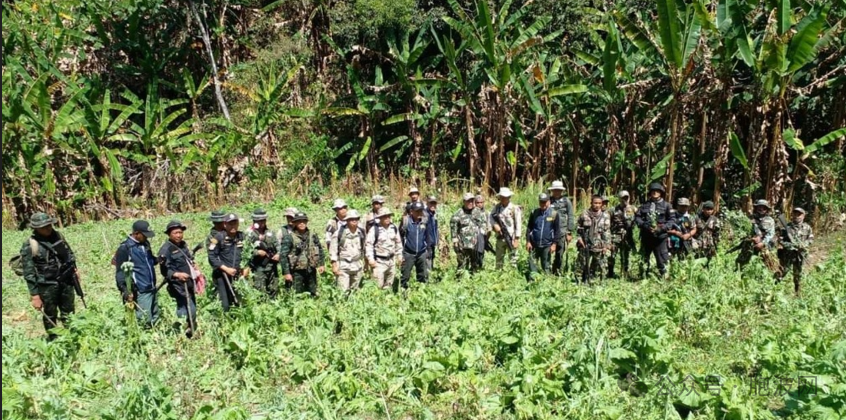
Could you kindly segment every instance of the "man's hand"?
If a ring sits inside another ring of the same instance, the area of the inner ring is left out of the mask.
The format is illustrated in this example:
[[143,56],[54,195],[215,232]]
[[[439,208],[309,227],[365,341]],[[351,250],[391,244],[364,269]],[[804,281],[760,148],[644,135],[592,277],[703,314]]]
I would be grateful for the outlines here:
[[231,277],[236,275],[237,274],[237,270],[235,268],[231,268],[226,266],[221,266],[221,270],[229,276]]
[[267,252],[259,249],[259,250],[256,251],[256,255],[260,257],[265,257],[267,256]]
[[134,296],[132,292],[128,292],[124,294],[124,298],[127,303],[132,303],[134,300]]
[[277,253],[270,259],[275,262],[279,262],[280,260],[280,254]]
[[553,243],[550,247],[550,252],[555,253],[557,248],[557,244]]
[[31,298],[31,303],[33,308],[40,311],[43,307],[43,303],[41,299],[40,295],[33,295]]
[[332,271],[335,276],[338,276],[340,273],[339,266],[338,262],[332,262],[331,267],[332,265]]
[[585,246],[585,244],[582,238],[579,238],[577,241],[577,246],[580,248],[584,248]]
[[532,251],[532,246],[531,242],[527,242],[526,245],[527,252],[528,251]]
[[321,266],[317,268],[318,275],[319,274],[323,274],[325,271],[325,267],[323,266]]
[[369,261],[369,266],[372,268],[376,268],[377,264],[376,261],[371,261],[373,260]]
[[494,224],[493,226],[493,230],[498,234],[502,233],[501,232],[501,228],[499,224]]
[[515,249],[517,249],[519,246],[519,240],[517,239],[513,239],[512,243],[512,247]]
[[187,274],[182,272],[178,272],[174,274],[174,278],[175,278],[183,282],[186,282],[189,278],[190,276]]
[[762,242],[759,242],[754,245],[754,247],[755,249],[760,250],[764,248],[765,246],[766,245]]
[[291,283],[293,280],[293,278],[291,274],[286,274],[285,273],[284,278],[287,283]]
[[566,240],[568,244],[571,240],[572,242],[572,235],[571,233],[567,233],[566,236],[567,239]]

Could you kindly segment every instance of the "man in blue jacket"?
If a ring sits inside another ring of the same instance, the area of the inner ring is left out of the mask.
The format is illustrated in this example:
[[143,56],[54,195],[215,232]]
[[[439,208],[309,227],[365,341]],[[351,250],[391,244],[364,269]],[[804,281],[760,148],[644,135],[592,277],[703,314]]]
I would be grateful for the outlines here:
[[417,201],[409,204],[409,214],[405,216],[400,231],[403,247],[403,259],[401,285],[404,290],[408,289],[408,282],[411,276],[412,269],[416,269],[416,278],[418,282],[426,283],[428,279],[428,226],[430,223],[429,217],[423,213],[425,208],[422,202]]
[[[132,232],[126,240],[119,246],[115,255],[116,279],[116,284],[125,303],[133,303],[135,307],[136,317],[139,323],[143,323],[147,327],[152,327],[159,319],[159,308],[157,300],[156,277],[154,268],[158,262],[151,250],[151,246],[148,239],[155,236],[148,222],[144,220],[138,220],[132,224]],[[126,285],[128,279],[130,284]]]
[[550,269],[550,255],[555,253],[558,244],[565,231],[561,217],[556,209],[551,206],[548,194],[539,194],[539,208],[535,209],[529,218],[527,229],[527,249],[530,254],[528,280],[531,281],[538,271],[538,264],[540,264],[540,271],[547,273]]

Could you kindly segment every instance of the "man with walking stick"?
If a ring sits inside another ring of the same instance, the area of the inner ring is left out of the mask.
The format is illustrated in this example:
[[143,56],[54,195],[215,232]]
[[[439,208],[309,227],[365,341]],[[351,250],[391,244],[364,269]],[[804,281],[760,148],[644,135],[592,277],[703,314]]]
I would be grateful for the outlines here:
[[[175,220],[168,223],[165,232],[168,238],[159,251],[158,256],[161,273],[167,283],[168,294],[176,300],[178,318],[188,318],[188,324],[185,330],[186,337],[191,338],[196,330],[196,308],[195,281],[200,274],[187,243],[183,240],[184,232],[187,228],[179,221]],[[179,328],[178,322],[175,328]]]

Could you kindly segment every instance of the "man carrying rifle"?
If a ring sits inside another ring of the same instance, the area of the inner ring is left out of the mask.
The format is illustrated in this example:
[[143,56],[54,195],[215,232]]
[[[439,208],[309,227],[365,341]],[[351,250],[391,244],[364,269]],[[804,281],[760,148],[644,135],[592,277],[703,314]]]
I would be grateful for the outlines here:
[[245,236],[239,229],[239,219],[235,214],[229,213],[224,218],[224,230],[211,239],[208,249],[208,260],[213,270],[212,278],[218,292],[224,312],[228,312],[232,305],[239,306],[239,297],[236,293],[234,287],[235,280],[243,273],[241,267]]
[[511,199],[513,192],[508,188],[504,187],[498,192],[499,203],[494,208],[490,216],[490,223],[497,239],[496,246],[496,269],[500,271],[503,267],[506,251],[508,252],[511,265],[516,268],[517,264],[517,249],[521,235],[522,211],[520,207],[511,203]]
[[662,277],[666,276],[669,258],[668,241],[668,229],[675,222],[671,205],[664,200],[665,188],[661,183],[656,183],[649,184],[649,192],[648,201],[642,204],[636,213],[635,222],[640,229],[641,235],[641,250],[643,257],[643,262],[641,266],[641,278],[649,269],[651,256],[654,255],[659,272]]
[[138,220],[132,224],[132,232],[129,236],[118,248],[115,254],[116,285],[121,294],[124,303],[131,303],[135,308],[136,320],[148,328],[152,327],[159,319],[159,307],[157,298],[156,277],[154,267],[158,262],[151,250],[151,246],[148,239],[155,236],[148,222],[144,220]]
[[[773,269],[769,252],[775,248],[777,239],[774,219],[769,215],[770,209],[770,205],[766,200],[760,199],[754,203],[752,219],[752,231],[747,239],[740,243],[740,252],[735,261],[737,267],[740,268],[748,264],[754,254],[761,254],[765,264],[768,268]],[[727,252],[732,252],[735,250],[730,250]]]
[[280,252],[282,256],[280,262],[282,274],[287,282],[292,282],[295,294],[308,292],[313,297],[317,297],[318,281],[318,274],[324,274],[325,253],[318,235],[311,232],[308,228],[308,217],[304,212],[299,212],[293,216],[294,231],[283,239]]
[[792,211],[792,219],[790,223],[786,223],[782,214],[779,218],[779,223],[781,230],[781,248],[778,252],[781,268],[779,279],[780,280],[792,269],[795,296],[799,296],[800,292],[803,267],[804,262],[807,258],[808,250],[814,238],[812,228],[804,220],[806,213],[804,209],[797,207]]
[[633,234],[633,229],[635,214],[637,210],[634,206],[630,204],[630,194],[624,190],[618,193],[620,203],[611,210],[611,218],[612,248],[608,265],[608,278],[616,278],[615,269],[616,257],[619,253],[622,275],[627,278],[629,275],[629,264],[631,251],[636,250]]
[[[223,220],[225,213],[221,210],[215,210],[211,212],[209,220],[213,223],[212,227],[204,242],[197,244],[192,250],[192,254],[195,255],[203,249],[208,249],[212,239],[219,233],[224,231]],[[206,292],[210,297],[217,294],[216,286],[212,281]]]
[[[188,338],[192,337],[196,328],[196,307],[195,280],[200,276],[200,271],[187,244],[183,239],[186,226],[177,220],[167,223],[165,234],[169,237],[159,250],[158,256],[161,273],[167,283],[167,290],[170,296],[174,298],[176,302],[178,318],[188,318],[185,333]],[[178,323],[175,328],[179,328]]]
[[34,213],[29,220],[33,233],[23,245],[20,252],[23,276],[27,283],[33,308],[42,313],[44,327],[48,335],[48,340],[53,340],[56,336],[51,330],[59,320],[66,325],[68,315],[74,313],[74,300],[75,286],[79,285],[78,273],[75,268],[75,255],[61,233],[52,227],[57,221],[44,213]]
[[579,265],[581,272],[582,283],[589,283],[598,274],[602,280],[606,272],[607,258],[611,245],[610,217],[607,211],[603,210],[603,197],[593,196],[591,202],[591,207],[583,212],[578,221],[578,236],[577,247],[579,251]]
[[277,265],[280,260],[278,249],[279,240],[274,232],[267,227],[267,213],[264,209],[258,208],[252,214],[253,226],[245,235],[246,243],[251,245],[252,253],[248,265],[253,274],[253,284],[256,289],[266,294],[271,298],[275,298],[279,290]]

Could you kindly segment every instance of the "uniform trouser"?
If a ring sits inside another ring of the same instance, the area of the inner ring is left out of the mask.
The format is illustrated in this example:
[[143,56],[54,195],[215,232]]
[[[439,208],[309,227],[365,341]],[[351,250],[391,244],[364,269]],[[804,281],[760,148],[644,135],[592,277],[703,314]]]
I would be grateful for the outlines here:
[[550,270],[550,247],[536,248],[534,246],[529,257],[529,275],[530,279],[538,272],[548,273]]
[[186,291],[187,295],[176,293],[174,297],[176,301],[177,309],[176,313],[178,318],[182,319],[188,317],[188,313],[190,310],[189,327],[193,329],[196,327],[197,320],[196,299],[195,293]]
[[234,287],[235,277],[225,277],[223,272],[216,272],[214,275],[214,282],[216,286],[223,310],[225,312],[229,311],[231,306],[238,306],[241,297],[235,291]]
[[804,257],[802,251],[788,250],[782,249],[778,251],[778,257],[780,262],[781,268],[779,279],[780,281],[792,268],[792,272],[795,294],[800,292],[803,267]]
[[650,256],[654,255],[658,269],[661,275],[666,274],[667,268],[667,263],[669,259],[668,242],[666,238],[662,239],[651,237],[643,237],[641,245],[642,249],[643,261],[647,269],[650,265]]
[[72,285],[65,283],[58,283],[56,284],[44,284],[39,286],[39,295],[43,304],[43,312],[42,319],[44,327],[47,332],[50,339],[55,338],[55,334],[51,333],[51,329],[60,321],[66,325],[68,315],[74,313],[75,307],[75,293]]
[[254,288],[269,295],[272,299],[277,296],[279,288],[279,277],[276,265],[272,265],[272,266],[257,268],[253,270],[253,284]]
[[376,260],[376,266],[373,270],[373,277],[380,289],[387,289],[393,287],[396,274],[396,264],[394,258],[385,259],[377,257]]
[[344,291],[348,291],[352,289],[357,289],[360,287],[363,274],[363,269],[355,270],[343,269],[339,269],[339,274],[335,277],[339,288]]
[[401,285],[404,289],[408,289],[408,284],[411,274],[412,268],[416,269],[416,279],[418,282],[425,283],[428,281],[428,252],[426,251],[417,255],[403,251],[403,259]]
[[587,279],[590,280],[598,276],[603,280],[607,267],[607,256],[605,252],[582,251],[579,252],[578,259],[578,278],[581,279],[585,277],[584,270],[587,269]]
[[295,293],[308,293],[313,297],[317,297],[318,281],[316,269],[304,269],[302,270],[292,270],[291,273],[293,280],[293,288]]
[[478,271],[480,267],[481,258],[480,260],[478,251],[474,248],[470,248],[468,249],[462,249],[457,252],[457,257],[458,267],[457,267],[459,271],[467,271],[474,273]]
[[517,254],[516,249],[511,249],[505,240],[501,238],[498,238],[496,244],[496,267],[498,270],[503,268],[506,253],[508,253],[509,257],[510,264],[515,268],[517,264]]
[[564,259],[566,251],[568,246],[568,242],[566,238],[566,234],[562,234],[562,239],[560,239],[553,257],[552,268],[552,272],[556,275],[560,275],[563,267]]
[[147,327],[150,327],[156,324],[159,318],[160,310],[158,303],[158,294],[156,290],[145,292],[136,292],[134,299],[136,304],[135,313],[137,321]]
[[622,242],[614,243],[610,255],[608,262],[608,275],[610,277],[615,275],[615,268],[616,258],[619,253],[620,257],[621,269],[624,275],[628,274],[630,263],[630,255],[633,247],[632,243],[624,239]]

